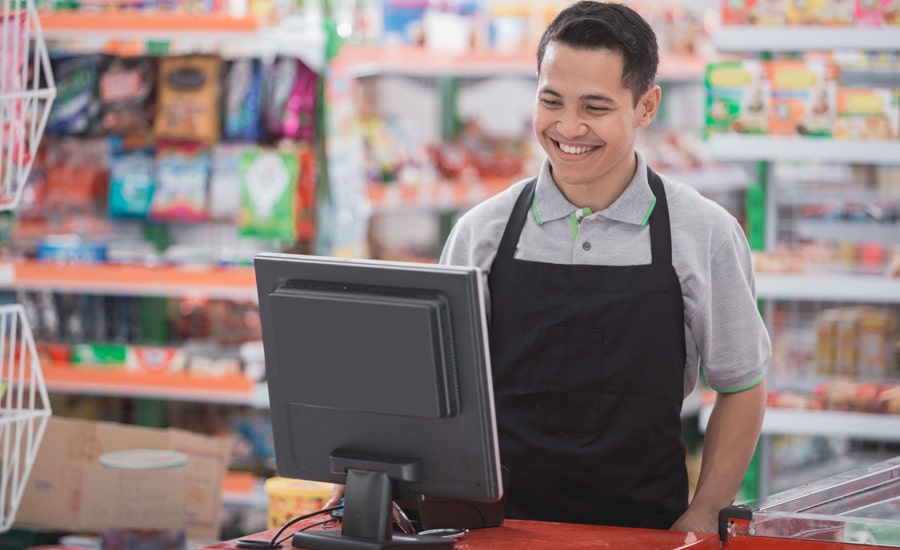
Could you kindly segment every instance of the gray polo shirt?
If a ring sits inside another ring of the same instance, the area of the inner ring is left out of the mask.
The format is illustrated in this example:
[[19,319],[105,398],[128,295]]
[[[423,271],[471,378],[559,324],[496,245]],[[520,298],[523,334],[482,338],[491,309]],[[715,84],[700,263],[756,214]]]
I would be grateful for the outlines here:
[[[717,203],[702,196],[693,187],[660,175],[665,188],[670,217],[673,262],[684,296],[687,362],[685,366],[684,389],[686,395],[695,388],[700,363],[710,387],[721,392],[735,392],[754,386],[764,378],[771,360],[771,345],[767,330],[757,309],[754,278],[749,247],[743,230],[735,218]],[[647,180],[646,163],[642,154],[637,151],[638,164],[634,178],[619,198],[605,210],[593,213],[570,203],[556,186],[550,174],[549,162],[545,159],[538,176],[533,203],[519,239],[515,254],[516,259],[561,264],[623,265],[649,264],[651,260],[648,218],[656,202]],[[489,273],[506,224],[516,200],[526,183],[527,178],[477,205],[463,215],[452,230],[441,256],[441,263],[476,266]]]

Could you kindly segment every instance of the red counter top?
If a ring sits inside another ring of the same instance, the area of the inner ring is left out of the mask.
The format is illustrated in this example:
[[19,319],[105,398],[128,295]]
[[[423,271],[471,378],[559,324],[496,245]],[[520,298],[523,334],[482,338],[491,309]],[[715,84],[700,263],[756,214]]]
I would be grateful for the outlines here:
[[[455,550],[482,549],[507,550],[527,550],[541,548],[557,550],[599,549],[680,550],[684,549],[699,550],[720,550],[718,535],[685,532],[540,522],[516,520],[507,520],[502,527],[472,530],[455,544]],[[236,550],[235,541],[225,541],[200,550]],[[273,530],[242,538],[268,540],[275,534]],[[284,550],[290,550],[290,538],[284,545]],[[282,537],[289,536],[287,531]]]

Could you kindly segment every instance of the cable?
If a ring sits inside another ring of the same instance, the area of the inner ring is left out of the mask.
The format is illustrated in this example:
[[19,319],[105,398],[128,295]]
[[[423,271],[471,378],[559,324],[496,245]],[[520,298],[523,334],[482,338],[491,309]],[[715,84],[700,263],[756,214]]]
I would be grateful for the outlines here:
[[[316,511],[293,518],[280,527],[269,541],[249,539],[240,539],[235,543],[235,547],[254,550],[271,550],[281,548],[281,541],[277,539],[287,528],[296,523],[303,520],[343,508],[343,504],[334,506],[328,507]],[[334,519],[333,517],[328,520],[314,525],[324,524]]]

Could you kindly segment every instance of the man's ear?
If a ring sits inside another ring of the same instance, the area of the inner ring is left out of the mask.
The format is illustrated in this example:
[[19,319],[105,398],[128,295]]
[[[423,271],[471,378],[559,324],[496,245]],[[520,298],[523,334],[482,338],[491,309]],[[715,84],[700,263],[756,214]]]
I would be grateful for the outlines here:
[[646,127],[651,123],[658,110],[661,99],[661,89],[658,85],[654,85],[643,94],[639,100],[638,105],[639,126]]

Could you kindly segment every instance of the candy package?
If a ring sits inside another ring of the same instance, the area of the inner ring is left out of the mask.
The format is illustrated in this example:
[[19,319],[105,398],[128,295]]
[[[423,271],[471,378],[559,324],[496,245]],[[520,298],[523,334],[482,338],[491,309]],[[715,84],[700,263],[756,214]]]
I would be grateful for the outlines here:
[[211,166],[210,152],[206,145],[198,142],[177,142],[164,140],[156,142],[156,184],[150,206],[148,217],[153,220],[162,221],[194,222],[207,220],[207,189]]
[[298,171],[298,160],[296,154],[265,148],[255,148],[244,151],[241,157],[241,209],[238,224],[239,235],[275,239],[284,242],[292,242],[295,238],[297,206],[296,195]]
[[163,57],[159,63],[159,72],[157,110],[154,127],[156,135],[161,138],[208,143],[218,142],[220,134],[220,102],[221,85],[220,81],[222,62],[219,57],[204,55],[177,57]]
[[258,141],[261,134],[260,122],[261,114],[262,84],[262,63],[257,59],[236,59],[228,63],[224,88],[225,102],[223,132],[224,140],[234,140]]
[[116,134],[142,134],[150,131],[154,101],[155,66],[153,58],[139,57],[131,58],[114,58],[104,67],[99,80],[99,94],[101,106],[101,127],[106,132]]
[[57,90],[57,94],[50,111],[45,133],[50,136],[85,135],[97,134],[101,127],[100,122],[101,105],[98,90],[98,81],[105,58],[99,55],[79,55],[77,56],[54,59],[51,63]]
[[315,137],[315,112],[318,89],[318,75],[301,61],[294,58],[281,57],[276,59],[270,68],[266,94],[265,129],[268,137],[275,140],[284,139],[312,142]]
[[117,136],[111,136],[110,141],[110,178],[108,207],[110,215],[116,217],[132,217],[145,218],[149,210],[154,189],[155,173],[155,161],[153,147],[145,143],[129,144]]

